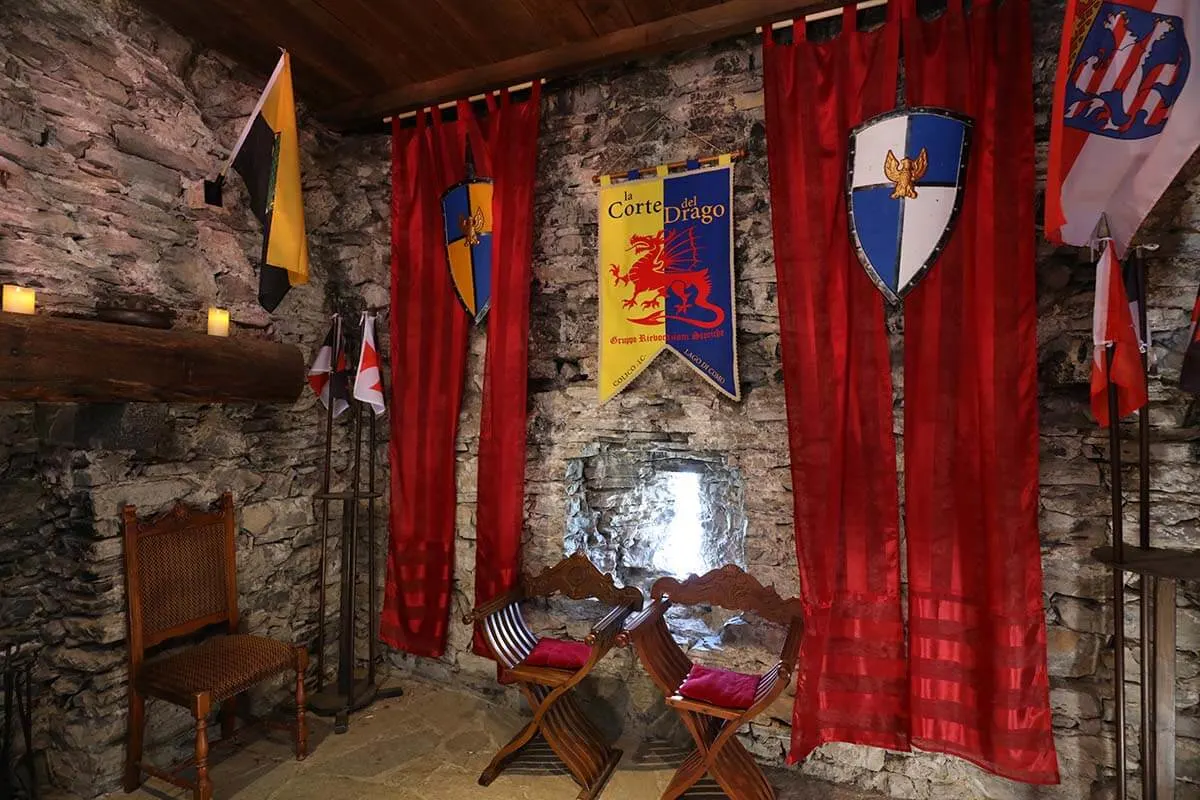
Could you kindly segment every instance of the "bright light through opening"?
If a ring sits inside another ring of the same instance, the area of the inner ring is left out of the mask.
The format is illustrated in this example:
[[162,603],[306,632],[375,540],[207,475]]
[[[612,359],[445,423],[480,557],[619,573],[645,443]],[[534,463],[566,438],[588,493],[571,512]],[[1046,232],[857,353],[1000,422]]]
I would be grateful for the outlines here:
[[662,544],[653,557],[655,567],[670,575],[685,577],[690,574],[703,574],[708,568],[702,552],[703,530],[701,516],[700,475],[695,472],[671,472],[665,474],[667,487],[673,500],[673,513],[662,540]]

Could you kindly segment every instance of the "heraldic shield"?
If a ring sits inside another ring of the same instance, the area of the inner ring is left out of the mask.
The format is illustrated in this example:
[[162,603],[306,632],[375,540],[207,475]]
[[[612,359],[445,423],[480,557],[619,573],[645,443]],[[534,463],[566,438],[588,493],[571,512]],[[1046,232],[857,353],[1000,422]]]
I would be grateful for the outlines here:
[[850,233],[860,260],[872,280],[888,299],[897,303],[928,271],[949,239],[962,202],[970,142],[971,119],[940,108],[915,107],[886,113],[867,121],[852,130],[849,141],[847,186]]
[[442,196],[442,207],[448,265],[455,290],[468,313],[476,323],[481,322],[490,307],[493,252],[493,218],[492,209],[493,187],[491,180],[472,176],[448,189]]

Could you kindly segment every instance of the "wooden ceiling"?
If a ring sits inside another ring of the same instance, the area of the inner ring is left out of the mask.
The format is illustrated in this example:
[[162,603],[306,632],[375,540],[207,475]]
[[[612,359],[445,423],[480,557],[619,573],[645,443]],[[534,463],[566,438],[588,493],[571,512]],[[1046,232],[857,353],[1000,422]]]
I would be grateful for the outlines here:
[[756,25],[838,4],[829,0],[206,0],[138,0],[177,29],[266,76],[278,58],[278,46],[292,52],[296,93],[316,116],[341,130],[377,125],[383,116],[541,77],[550,78],[578,72],[596,66],[689,47],[751,31]]

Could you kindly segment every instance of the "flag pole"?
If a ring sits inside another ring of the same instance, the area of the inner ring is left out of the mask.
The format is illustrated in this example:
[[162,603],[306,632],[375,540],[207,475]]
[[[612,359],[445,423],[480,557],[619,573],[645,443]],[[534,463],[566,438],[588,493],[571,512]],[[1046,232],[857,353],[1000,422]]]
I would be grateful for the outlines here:
[[[1106,345],[1106,382],[1109,423],[1110,475],[1113,552],[1114,642],[1115,755],[1118,784],[1117,800],[1126,800],[1125,719],[1124,656],[1124,572],[1121,566],[1124,562],[1120,436],[1117,386],[1112,380],[1115,359],[1116,343]],[[1114,279],[1121,280],[1119,273]]]
[[[1140,755],[1142,766],[1142,797],[1153,797],[1157,781],[1154,735],[1157,692],[1151,634],[1154,624],[1153,598],[1157,580],[1144,573],[1140,579],[1139,633],[1140,673]],[[1138,410],[1139,464],[1139,547],[1146,549],[1150,548],[1150,464],[1149,451],[1150,441],[1149,404]],[[1142,346],[1141,361],[1144,376],[1148,377],[1149,359],[1149,332],[1147,322],[1147,301],[1145,264],[1140,246],[1134,249],[1134,276],[1138,283],[1138,324],[1139,339]]]
[[283,48],[279,48],[281,55],[265,87],[248,118],[238,138],[227,159],[214,179],[204,181],[204,197],[207,205],[222,206],[222,189],[227,177],[228,172],[246,140],[259,113],[264,105],[269,92],[280,75],[287,59],[287,51]]
[[368,566],[369,573],[368,586],[369,595],[368,620],[368,683],[374,685],[376,680],[377,636],[376,632],[377,616],[376,600],[377,584],[376,568],[375,499],[376,486],[375,473],[377,425],[376,416],[373,409],[368,413],[369,421],[368,446]]
[[218,179],[223,181],[251,130],[254,122],[262,108],[270,91],[282,72],[287,58],[287,51],[280,47],[280,57],[254,108],[251,112],[237,140],[219,174]]
[[346,534],[348,538],[343,548],[344,561],[342,570],[344,578],[343,593],[343,609],[342,654],[339,674],[345,681],[340,687],[346,698],[345,712],[347,719],[350,712],[356,710],[355,642],[356,638],[356,592],[358,513],[361,495],[360,487],[361,465],[362,402],[351,396],[350,401],[353,407],[353,442],[354,452],[350,491],[347,500],[349,524]]
[[[326,599],[326,584],[329,512],[329,500],[325,499],[322,504],[323,512],[319,558],[318,627],[317,656],[317,693],[323,692],[325,673],[325,627],[327,606]],[[333,316],[334,342],[331,351],[331,369],[326,419],[325,454],[322,487],[322,494],[327,499],[331,491],[331,466],[332,436],[334,413],[333,381],[339,359],[341,343],[341,317],[336,312]]]

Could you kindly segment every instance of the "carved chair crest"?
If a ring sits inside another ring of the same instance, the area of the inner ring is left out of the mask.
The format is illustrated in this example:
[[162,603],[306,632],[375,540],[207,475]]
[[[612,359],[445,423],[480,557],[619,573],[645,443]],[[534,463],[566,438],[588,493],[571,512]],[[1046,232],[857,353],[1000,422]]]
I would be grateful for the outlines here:
[[674,577],[663,577],[654,583],[651,594],[655,599],[667,596],[672,603],[684,605],[708,604],[720,606],[732,611],[753,611],[763,618],[787,627],[795,617],[804,617],[803,604],[799,598],[782,599],[773,585],[765,587],[754,577],[733,564],[727,564],[719,569],[700,576],[693,575],[681,582]]
[[547,598],[557,593],[574,600],[595,598],[606,604],[614,607],[630,605],[637,609],[641,608],[643,600],[641,592],[635,587],[617,587],[611,575],[603,574],[582,552],[577,552],[557,564],[532,577],[525,577],[522,582],[524,596]]

